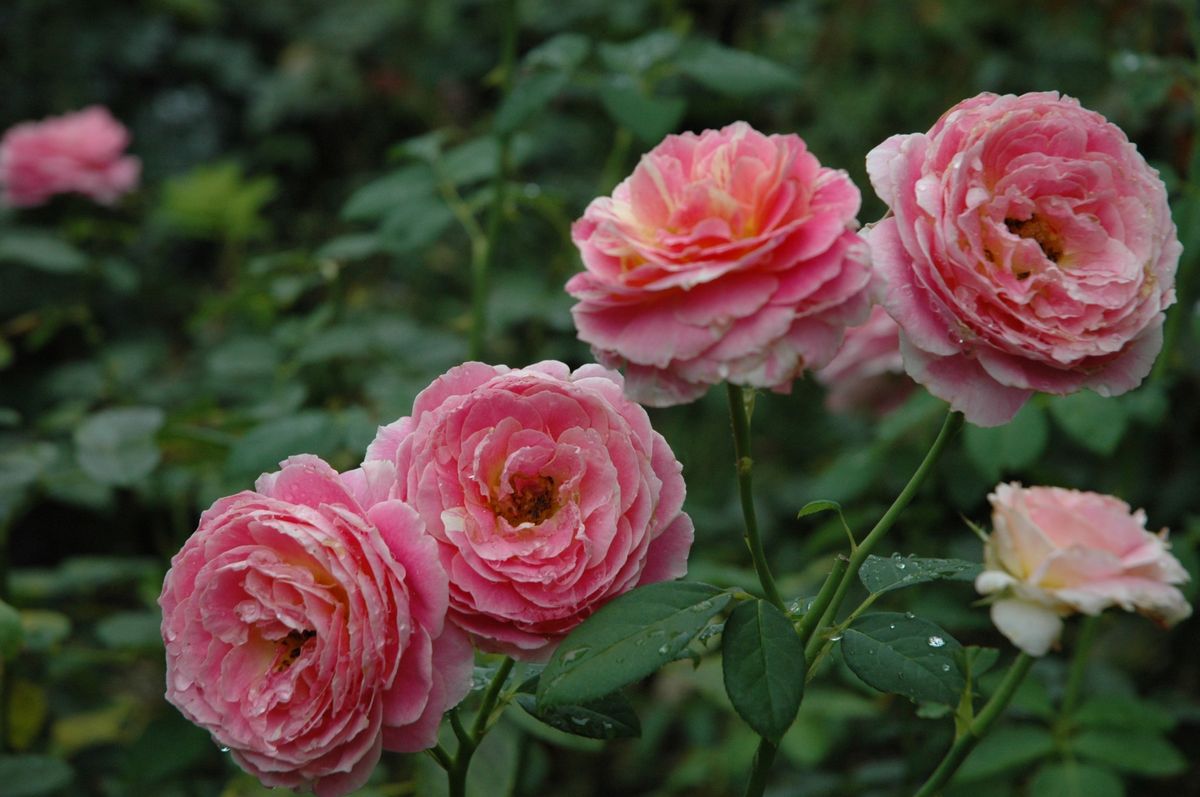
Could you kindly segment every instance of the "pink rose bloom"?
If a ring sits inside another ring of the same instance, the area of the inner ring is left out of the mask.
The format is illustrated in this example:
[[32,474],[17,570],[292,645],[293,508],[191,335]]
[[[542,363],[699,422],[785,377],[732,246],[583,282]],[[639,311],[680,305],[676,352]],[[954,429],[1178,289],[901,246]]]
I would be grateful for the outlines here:
[[30,207],[44,204],[53,194],[79,193],[108,206],[137,186],[141,167],[139,159],[123,154],[130,141],[128,130],[102,106],[93,106],[80,111],[35,122],[21,123],[8,130],[0,141],[0,183],[3,187],[3,202],[12,207]]
[[995,426],[1010,420],[1034,390],[1063,395],[1087,388],[1105,396],[1121,394],[1137,386],[1149,371],[1161,346],[1164,311],[1174,300],[1174,274],[1181,251],[1161,180],[1119,129],[1073,99],[1050,92],[1018,96],[982,94],[950,108],[928,133],[893,136],[867,154],[871,184],[893,212],[867,232],[875,267],[885,286],[880,300],[902,329],[901,345],[908,374],[979,426]]
[[451,369],[418,395],[411,415],[382,428],[366,454],[368,463],[379,460],[395,463],[398,480],[394,495],[416,508],[434,539],[450,581],[450,619],[472,634],[481,647],[530,661],[546,658],[561,638],[607,601],[639,585],[683,576],[694,530],[690,518],[681,511],[685,490],[680,466],[663,437],[651,429],[646,411],[623,396],[621,375],[591,364],[572,372],[565,364],[548,360],[521,370],[472,362]]
[[311,787],[319,797],[338,797],[364,784],[385,749],[408,752],[434,746],[442,713],[457,703],[469,690],[473,654],[465,634],[444,623],[448,596],[447,578],[417,514],[398,500],[382,500],[395,479],[392,465],[378,461],[341,476],[318,458],[304,454],[285,461],[277,473],[262,475],[253,491],[221,499],[202,515],[199,527],[173,559],[159,599],[167,661],[167,699],[229,750],[237,763],[268,786]]
[[644,405],[665,406],[690,402],[702,396],[710,385],[724,381],[787,393],[802,370],[822,367],[834,356],[846,325],[864,320],[868,307],[869,256],[865,245],[854,231],[861,195],[844,172],[822,167],[797,135],[763,135],[742,121],[721,129],[670,136],[642,158],[636,170],[607,197],[596,198],[571,230],[587,270],[569,280],[565,289],[578,301],[572,311],[580,339],[588,343],[601,364],[625,367],[627,394]]
[[984,548],[985,570],[975,579],[978,592],[997,597],[990,608],[994,624],[1015,646],[1034,656],[1044,655],[1058,640],[1063,626],[1062,617],[1078,612],[1095,615],[1111,606],[1142,613],[1166,627],[1190,616],[1191,608],[1175,585],[1188,581],[1188,574],[1169,551],[1165,529],[1156,535],[1145,530],[1146,514],[1111,496],[1052,487],[1025,488],[1015,483],[998,485],[989,498],[993,508],[993,530]]
[[898,407],[913,391],[914,385],[905,374],[899,347],[899,327],[880,305],[875,305],[865,324],[847,329],[842,346],[832,361],[815,374],[817,380],[829,388],[825,404],[830,411],[839,412],[856,409],[863,409],[876,414],[884,414]]

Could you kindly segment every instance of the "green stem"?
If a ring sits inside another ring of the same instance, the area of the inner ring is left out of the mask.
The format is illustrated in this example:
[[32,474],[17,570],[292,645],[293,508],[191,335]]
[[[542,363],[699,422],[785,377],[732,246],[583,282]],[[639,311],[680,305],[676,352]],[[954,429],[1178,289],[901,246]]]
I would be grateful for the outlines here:
[[[511,143],[511,132],[505,131],[498,134],[497,158],[493,180],[493,194],[487,221],[487,230],[482,247],[473,247],[471,267],[472,283],[472,319],[470,337],[470,352],[472,359],[481,360],[485,358],[487,335],[487,304],[490,274],[494,262],[506,199]],[[503,0],[503,27],[499,71],[499,91],[501,104],[510,91],[513,81],[517,44],[518,20],[516,0]]]
[[782,611],[786,610],[769,569],[759,533],[753,500],[752,481],[753,461],[751,455],[750,432],[750,416],[747,399],[752,397],[752,388],[744,388],[727,382],[726,386],[733,431],[736,469],[741,504],[745,525],[745,541],[750,551],[754,567],[766,599]]
[[950,411],[931,447],[913,475],[889,508],[863,540],[852,552],[848,568],[841,578],[828,608],[811,636],[806,647],[806,662],[812,662],[821,646],[829,642],[821,637],[819,631],[833,621],[850,587],[867,557],[911,501],[941,455],[949,441],[960,428],[963,422],[963,417],[960,412]]
[[464,727],[456,709],[450,712],[451,725],[459,742],[458,750],[446,771],[449,785],[449,797],[465,797],[466,778],[471,759],[488,730],[491,718],[504,685],[515,664],[512,658],[506,657],[499,667],[483,697],[470,731]]
[[933,797],[941,792],[969,754],[986,734],[1007,706],[1032,665],[1035,658],[1023,652],[1016,658],[996,691],[972,722],[957,735],[950,749],[934,772],[920,789],[915,793],[913,797]]
[[514,660],[510,657],[505,657],[483,697],[479,711],[472,725],[471,734],[477,744],[487,730],[490,720],[490,716],[496,705],[501,691],[515,664]]
[[776,755],[777,746],[763,737],[760,742],[755,755],[752,772],[745,791],[745,797],[762,797],[766,786],[767,776]]
[[1079,704],[1090,652],[1100,624],[1100,615],[1085,617],[1076,640],[1074,652],[1059,713],[1059,724],[1063,725],[1068,722]]
[[849,565],[849,558],[839,555],[835,560],[832,568],[829,574],[809,609],[803,617],[797,627],[797,633],[802,643],[806,645],[814,633],[821,618],[824,614],[832,600],[837,588]]

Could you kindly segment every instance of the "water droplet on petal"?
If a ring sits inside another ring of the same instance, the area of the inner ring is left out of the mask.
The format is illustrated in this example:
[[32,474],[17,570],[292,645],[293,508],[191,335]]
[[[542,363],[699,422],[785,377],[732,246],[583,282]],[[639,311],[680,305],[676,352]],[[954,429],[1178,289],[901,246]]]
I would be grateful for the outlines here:
[[219,749],[221,753],[226,753],[230,752],[230,748],[225,746],[221,746]]

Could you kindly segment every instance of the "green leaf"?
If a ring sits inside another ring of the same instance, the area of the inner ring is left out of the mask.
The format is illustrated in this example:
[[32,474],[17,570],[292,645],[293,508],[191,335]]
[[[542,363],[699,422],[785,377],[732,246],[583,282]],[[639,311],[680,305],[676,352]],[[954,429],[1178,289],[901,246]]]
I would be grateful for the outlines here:
[[154,437],[164,424],[166,414],[158,407],[123,407],[103,410],[87,418],[75,431],[76,459],[81,468],[93,479],[103,485],[128,486],[149,475],[158,464],[161,455]]
[[48,443],[28,443],[21,445],[7,445],[0,453],[0,492],[20,490],[34,483],[46,469],[56,459],[57,451],[53,445]]
[[[20,613],[7,602],[0,600],[0,661],[13,658],[21,649],[24,633]],[[0,668],[4,667],[0,663]]]
[[366,184],[351,195],[342,209],[342,217],[347,220],[362,221],[381,218],[398,207],[407,207],[416,202],[437,202],[436,184],[432,170],[425,164],[416,164],[404,168]]
[[1125,791],[1121,779],[1109,770],[1072,761],[1065,761],[1061,763],[1044,765],[1031,782],[1030,797],[1124,797]]
[[1024,469],[1038,460],[1045,448],[1048,438],[1048,424],[1043,411],[1037,403],[1028,401],[1010,422],[1002,426],[983,428],[968,424],[964,430],[964,442],[967,455],[980,471],[991,480],[998,479],[1003,473]]
[[953,781],[960,783],[988,778],[1020,767],[1024,767],[1054,752],[1055,742],[1049,731],[1042,727],[1030,725],[1011,725],[993,729],[979,744],[966,760]]
[[532,694],[517,694],[516,699],[521,708],[538,720],[555,729],[572,735],[595,739],[605,739],[636,737],[641,735],[641,724],[629,699],[618,691],[578,705],[563,705],[538,708],[536,697]]
[[845,631],[841,644],[842,653],[848,667],[867,684],[882,691],[904,695],[915,702],[937,702],[953,705],[957,703],[965,684],[956,656],[961,646],[953,637],[933,623],[902,613],[872,613],[859,619]]
[[570,77],[567,72],[557,71],[553,72],[541,72],[525,76],[518,80],[497,111],[493,126],[498,134],[513,132],[552,101],[568,84]]
[[610,693],[653,672],[676,657],[713,617],[729,603],[731,595],[706,584],[691,582],[663,582],[637,588],[609,602],[568,635],[559,645],[541,675],[538,691],[538,705],[542,708],[557,705],[578,705]]
[[777,743],[794,721],[802,699],[805,676],[804,646],[787,617],[774,606],[766,601],[755,599],[741,604],[734,609],[725,625],[722,640],[722,658],[725,689],[735,710],[759,735]]
[[1167,777],[1179,774],[1187,769],[1187,761],[1175,746],[1162,735],[1140,729],[1121,728],[1087,729],[1070,740],[1070,748],[1076,755],[1111,767],[1120,771],[1151,777]]
[[1111,455],[1116,449],[1127,426],[1126,406],[1121,402],[1113,399],[1100,396],[1090,391],[1081,391],[1071,395],[1053,398],[1050,402],[1050,408],[1056,422],[1071,439],[1087,450],[1103,456]]
[[5,797],[38,797],[56,792],[71,783],[74,775],[72,768],[65,760],[45,755],[0,755],[0,779]]
[[1080,727],[1093,728],[1113,728],[1140,729],[1159,733],[1171,730],[1176,725],[1176,720],[1169,711],[1156,704],[1134,698],[1098,696],[1086,700],[1071,717],[1072,722]]
[[737,98],[781,92],[794,91],[800,87],[801,81],[794,71],[777,63],[747,52],[726,47],[711,41],[694,42],[686,47],[676,62],[681,72],[708,88],[720,93]]
[[600,98],[607,112],[616,123],[631,130],[638,139],[649,145],[656,145],[668,134],[676,130],[686,109],[687,101],[679,97],[649,97],[633,85],[606,84],[600,88]]
[[453,212],[440,198],[434,198],[428,201],[418,202],[396,208],[384,219],[379,232],[378,241],[381,248],[395,255],[403,255],[419,251],[438,239],[442,234],[456,220]]
[[801,518],[810,515],[826,511],[834,511],[841,515],[842,513],[842,507],[838,502],[829,500],[815,500],[809,502],[802,507],[797,514],[797,518]]
[[65,274],[76,273],[84,270],[87,264],[87,257],[79,250],[55,236],[41,232],[9,229],[0,235],[0,262],[8,262],[51,273]]
[[966,646],[963,650],[961,665],[964,672],[969,672],[972,680],[977,682],[979,678],[988,672],[995,665],[999,658],[1000,651],[996,648],[977,646]]
[[574,33],[563,33],[555,36],[529,51],[521,61],[525,68],[544,67],[554,70],[570,71],[576,68],[586,59],[591,47],[591,42],[585,35]]
[[20,611],[25,649],[32,651],[46,651],[67,638],[71,631],[71,623],[68,617],[62,613],[50,610],[24,609]]
[[161,613],[153,611],[130,611],[110,614],[100,621],[95,628],[96,637],[108,648],[130,650],[155,650],[163,646],[160,631]]
[[279,463],[292,455],[301,452],[327,456],[337,445],[341,436],[331,416],[327,413],[315,409],[267,421],[248,432],[233,445],[226,461],[226,470],[231,478],[254,477],[261,473],[277,470]]
[[372,233],[358,233],[338,236],[328,241],[315,252],[314,257],[318,259],[326,259],[351,261],[364,259],[379,253],[380,247],[378,236]]
[[890,557],[869,555],[859,571],[859,577],[864,586],[873,594],[880,594],[921,583],[939,580],[961,581],[972,582],[982,569],[981,564],[962,560],[933,558],[903,557],[896,554]]
[[673,55],[677,52],[682,42],[675,32],[668,30],[658,30],[629,41],[620,43],[601,43],[600,54],[605,66],[612,71],[622,71],[637,75],[641,74]]

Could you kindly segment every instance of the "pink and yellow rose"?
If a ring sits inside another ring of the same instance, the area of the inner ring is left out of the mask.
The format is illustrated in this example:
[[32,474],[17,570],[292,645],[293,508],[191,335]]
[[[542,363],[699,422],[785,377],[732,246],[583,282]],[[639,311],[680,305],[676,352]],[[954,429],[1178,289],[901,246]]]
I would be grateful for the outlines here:
[[339,797],[364,784],[383,750],[414,751],[434,746],[442,713],[463,698],[471,685],[472,649],[465,635],[445,621],[449,587],[434,544],[413,509],[386,496],[395,480],[391,463],[373,462],[342,476],[316,457],[305,455],[285,460],[279,472],[260,477],[255,490],[221,499],[202,515],[199,527],[173,559],[159,599],[167,662],[167,699],[192,721],[209,731],[242,767],[269,786],[311,787],[319,797]]
[[911,376],[979,426],[1007,423],[1034,391],[1065,395],[1086,388],[1108,397],[1133,389],[1147,374],[1161,346],[1164,310],[1175,301],[1174,276],[1181,251],[1162,182],[1118,127],[1068,97],[1045,91],[1017,96],[978,95],[949,109],[927,133],[892,136],[867,155],[871,183],[892,212],[867,233],[876,270],[882,280],[881,302],[900,325],[904,363]]
[[1014,484],[1001,484],[988,496],[993,508],[993,529],[984,548],[984,570],[975,580],[978,592],[995,597],[990,610],[994,624],[1015,646],[1035,656],[1043,655],[1059,640],[1065,616],[1079,612],[1094,615],[1111,606],[1142,613],[1167,627],[1191,615],[1191,608],[1176,585],[1188,581],[1188,574],[1169,551],[1165,530],[1155,535],[1146,530],[1146,514],[1111,496],[1053,487],[1024,487]]
[[721,129],[670,136],[642,158],[635,171],[608,196],[595,199],[571,230],[586,270],[569,280],[565,289],[578,301],[572,311],[580,339],[590,344],[599,363],[625,369],[627,394],[644,405],[665,406],[693,401],[719,381],[786,392],[802,370],[822,367],[834,356],[846,325],[862,321],[867,314],[868,253],[855,231],[860,194],[844,172],[822,167],[797,135],[763,135],[742,121]]
[[415,507],[433,540],[450,581],[449,619],[471,633],[481,647],[532,660],[547,657],[560,639],[605,602],[639,585],[683,576],[694,530],[690,518],[681,509],[685,493],[680,466],[663,437],[651,428],[646,411],[623,396],[621,375],[592,364],[572,372],[564,363],[547,361],[520,370],[474,362],[453,368],[417,396],[411,415],[382,428],[367,453],[367,465],[381,460],[396,465],[397,484],[392,494]]

